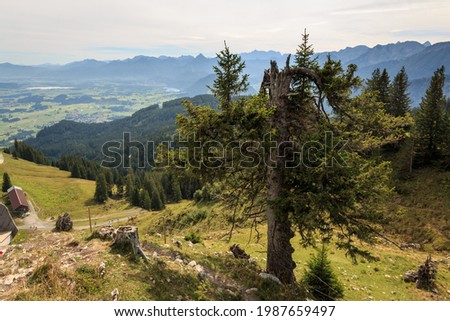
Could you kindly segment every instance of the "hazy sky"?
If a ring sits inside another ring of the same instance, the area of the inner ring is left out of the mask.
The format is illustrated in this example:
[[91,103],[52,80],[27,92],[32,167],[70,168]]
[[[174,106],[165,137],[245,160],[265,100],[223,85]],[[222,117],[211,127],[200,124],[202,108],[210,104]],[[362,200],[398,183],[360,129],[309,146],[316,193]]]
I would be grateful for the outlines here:
[[361,44],[370,46],[408,40],[437,42],[450,40],[450,0],[403,0],[399,1],[377,0],[358,0],[342,1],[320,0],[303,1],[298,0],[104,0],[0,0],[0,61],[22,64],[61,63],[90,58],[105,60],[126,58],[138,55],[175,55],[203,53],[209,57],[221,49],[225,39],[233,52],[243,52],[255,50],[275,50],[283,52],[294,52],[303,29],[307,28],[316,51],[336,50]]

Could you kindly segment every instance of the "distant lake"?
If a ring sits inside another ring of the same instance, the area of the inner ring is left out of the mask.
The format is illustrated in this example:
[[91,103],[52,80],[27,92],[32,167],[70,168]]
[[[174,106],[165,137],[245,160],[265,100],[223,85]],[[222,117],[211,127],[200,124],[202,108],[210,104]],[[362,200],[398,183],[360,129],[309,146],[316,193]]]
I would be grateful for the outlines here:
[[29,87],[26,89],[31,90],[49,90],[66,89],[72,89],[75,87],[68,87],[52,86],[46,86],[42,87]]

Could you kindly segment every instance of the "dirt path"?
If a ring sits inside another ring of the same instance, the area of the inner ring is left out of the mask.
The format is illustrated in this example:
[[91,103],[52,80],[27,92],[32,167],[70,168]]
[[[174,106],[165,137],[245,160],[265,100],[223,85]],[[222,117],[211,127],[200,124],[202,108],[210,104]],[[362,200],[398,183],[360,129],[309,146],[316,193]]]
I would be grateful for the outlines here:
[[[103,216],[99,216],[92,218],[92,224],[93,228],[100,226],[110,225],[115,223],[122,222],[128,222],[130,216],[137,216],[137,219],[144,217],[152,213],[150,212],[143,211],[137,208],[124,211],[111,213]],[[19,225],[18,228],[24,230],[31,229],[35,229],[47,231],[51,231],[55,225],[55,221],[49,221],[43,220],[39,218],[34,205],[32,201],[28,199],[29,207],[28,216],[23,219],[23,224]],[[74,223],[79,222],[85,222],[87,225],[78,226],[74,226],[74,230],[82,230],[89,229],[90,227],[88,218],[82,219],[73,220]],[[104,221],[103,220],[113,217],[119,215],[124,215],[124,217],[116,218]],[[99,220],[103,221],[99,223],[96,222]]]
[[0,165],[4,163],[4,157],[2,153],[0,151]]
[[32,201],[28,199],[29,207],[28,216],[26,216],[23,220],[23,225],[18,226],[19,229],[34,229],[45,230],[49,230],[53,229],[53,224],[50,222],[42,220],[39,218],[36,212]]

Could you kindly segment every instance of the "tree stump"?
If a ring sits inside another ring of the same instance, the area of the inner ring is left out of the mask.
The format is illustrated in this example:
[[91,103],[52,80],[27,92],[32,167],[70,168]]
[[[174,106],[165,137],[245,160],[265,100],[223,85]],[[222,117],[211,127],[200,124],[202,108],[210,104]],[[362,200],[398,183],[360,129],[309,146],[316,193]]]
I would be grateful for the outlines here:
[[431,259],[431,255],[429,255],[423,264],[419,266],[418,272],[417,273],[417,277],[416,286],[418,289],[431,290],[433,289],[435,285],[434,284],[437,272]]
[[56,231],[60,232],[61,231],[66,231],[64,232],[70,231],[73,227],[73,223],[71,219],[70,214],[66,213],[62,216],[58,216],[58,218],[56,222],[56,226],[55,227]]
[[147,257],[141,249],[139,241],[138,228],[133,226],[120,226],[116,231],[114,240],[111,246],[116,247],[127,248],[131,248],[132,252],[136,257],[140,257],[147,261],[149,261]]

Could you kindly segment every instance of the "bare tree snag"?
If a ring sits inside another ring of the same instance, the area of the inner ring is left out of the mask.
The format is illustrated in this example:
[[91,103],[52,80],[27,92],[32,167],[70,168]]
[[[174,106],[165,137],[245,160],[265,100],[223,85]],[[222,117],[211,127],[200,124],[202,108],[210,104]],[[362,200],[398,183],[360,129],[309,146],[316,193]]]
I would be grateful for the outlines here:
[[147,261],[149,261],[147,257],[141,249],[139,241],[138,228],[133,226],[120,226],[116,231],[114,240],[111,246],[118,247],[131,247],[133,253],[136,257],[140,257]]

